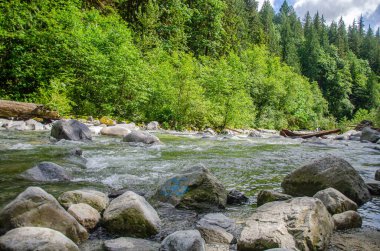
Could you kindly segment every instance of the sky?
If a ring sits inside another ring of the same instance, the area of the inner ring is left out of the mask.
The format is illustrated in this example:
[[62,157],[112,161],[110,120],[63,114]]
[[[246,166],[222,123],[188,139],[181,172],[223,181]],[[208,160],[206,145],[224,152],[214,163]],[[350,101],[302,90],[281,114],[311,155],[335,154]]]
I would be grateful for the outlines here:
[[[352,23],[354,19],[358,20],[361,14],[363,15],[365,22],[367,28],[369,24],[374,29],[380,28],[380,0],[287,0],[289,5],[292,5],[299,16],[303,19],[307,11],[313,16],[318,10],[320,14],[323,14],[329,25],[333,20],[337,21],[340,19],[341,15],[347,26]],[[270,0],[270,1],[277,12],[283,2],[283,0]],[[258,0],[260,8],[264,0]]]

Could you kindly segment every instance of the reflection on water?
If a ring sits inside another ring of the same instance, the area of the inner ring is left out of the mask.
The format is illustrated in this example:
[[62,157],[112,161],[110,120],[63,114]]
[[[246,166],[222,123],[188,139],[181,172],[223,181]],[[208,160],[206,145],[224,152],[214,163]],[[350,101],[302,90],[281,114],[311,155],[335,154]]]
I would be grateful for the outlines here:
[[[257,138],[237,137],[227,138],[223,136],[211,138],[203,138],[199,135],[180,135],[161,134],[157,135],[164,144],[155,146],[132,146],[117,137],[106,137],[102,136],[94,137],[93,142],[86,143],[66,141],[55,143],[49,142],[49,132],[12,132],[0,131],[0,207],[10,201],[28,186],[40,186],[56,196],[65,191],[85,187],[93,187],[104,191],[125,188],[151,195],[156,187],[167,178],[190,166],[201,163],[210,169],[223,183],[228,188],[235,188],[244,192],[250,196],[250,202],[255,203],[255,196],[260,189],[275,189],[280,190],[280,184],[284,176],[301,165],[329,154],[341,157],[349,161],[360,174],[366,179],[373,178],[375,172],[380,166],[380,151],[371,149],[370,145],[357,142],[323,140],[323,143],[313,140],[307,141],[278,138]],[[17,175],[41,161],[52,161],[66,168],[72,173],[73,181],[68,183],[42,183],[20,180]],[[360,213],[364,216],[364,225],[380,228],[380,199],[376,198],[360,209]],[[238,207],[229,207],[226,212],[231,216],[239,217],[254,210],[252,206],[247,205]],[[70,155],[70,151],[76,148],[82,148],[86,162],[76,156]]]

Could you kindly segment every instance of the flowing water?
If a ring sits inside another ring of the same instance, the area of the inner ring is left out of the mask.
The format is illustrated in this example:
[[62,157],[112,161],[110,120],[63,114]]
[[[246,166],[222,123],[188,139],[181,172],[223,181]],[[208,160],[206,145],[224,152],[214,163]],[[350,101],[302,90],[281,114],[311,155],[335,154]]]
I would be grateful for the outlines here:
[[[295,168],[326,155],[334,155],[346,159],[361,174],[364,179],[373,179],[375,171],[380,167],[380,151],[371,148],[371,144],[350,141],[316,140],[307,141],[274,137],[269,138],[227,137],[221,136],[206,138],[195,134],[163,133],[156,134],[164,144],[152,146],[133,145],[121,141],[120,137],[95,136],[93,141],[84,143],[80,142],[62,141],[55,143],[49,141],[49,132],[26,132],[0,131],[0,208],[13,199],[28,186],[40,186],[56,197],[64,191],[72,190],[80,188],[94,188],[105,192],[125,188],[148,195],[153,193],[159,184],[171,176],[180,172],[186,168],[201,163],[208,167],[217,178],[229,189],[234,188],[246,193],[250,199],[249,205],[228,207],[224,213],[236,219],[243,218],[255,210],[256,195],[260,189],[272,189],[279,190],[282,179]],[[64,182],[46,183],[26,181],[17,176],[22,172],[42,161],[52,161],[68,169],[72,174],[73,178],[72,182]],[[363,218],[363,226],[380,229],[380,199],[376,197],[362,207],[359,211]],[[69,153],[76,148],[83,149],[83,156],[86,160]]]

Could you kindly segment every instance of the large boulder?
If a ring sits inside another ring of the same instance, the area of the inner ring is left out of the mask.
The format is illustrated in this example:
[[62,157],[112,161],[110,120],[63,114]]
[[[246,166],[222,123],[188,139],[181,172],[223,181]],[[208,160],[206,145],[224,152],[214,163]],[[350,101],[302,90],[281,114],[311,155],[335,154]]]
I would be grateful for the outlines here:
[[75,242],[78,243],[87,239],[88,238],[88,234],[85,228],[78,223],[76,219],[66,212],[54,197],[38,187],[30,187],[16,197],[17,198],[4,207],[0,212],[0,235],[14,228],[30,226],[39,227],[47,227],[61,232]]
[[266,203],[274,201],[282,201],[287,200],[292,198],[292,196],[278,192],[274,191],[264,190],[262,190],[258,193],[257,198],[257,206],[260,206]]
[[121,237],[119,238],[110,240],[106,240],[104,243],[105,249],[108,251],[158,251],[160,247],[159,243],[143,239],[140,239],[128,237]]
[[186,170],[182,173],[171,178],[164,183],[159,189],[156,194],[156,197],[163,202],[168,202],[177,207],[181,208],[194,209],[207,210],[225,207],[227,198],[227,191],[219,180],[206,168],[202,165],[198,165]]
[[329,188],[325,189],[318,192],[312,197],[320,199],[326,207],[329,212],[333,215],[334,214],[338,214],[349,210],[353,210],[356,211],[358,207],[356,203],[348,198],[343,194],[337,190],[333,188]]
[[42,162],[27,170],[20,175],[22,177],[29,180],[38,181],[66,181],[71,179],[69,173],[62,167],[54,163],[50,162]]
[[299,168],[288,175],[285,178],[281,185],[285,193],[295,196],[312,196],[319,191],[331,187],[336,189],[355,202],[360,206],[372,198],[364,181],[355,169],[346,161],[340,158],[331,156],[329,157],[323,158]]
[[335,227],[335,229],[339,230],[343,230],[353,228],[360,228],[362,225],[362,219],[360,215],[355,211],[347,211],[342,213],[333,215],[333,219]]
[[173,233],[169,235],[162,241],[160,250],[163,251],[180,251],[178,250],[185,251],[205,251],[205,242],[202,238],[200,233],[196,230],[185,230],[183,231],[178,231]]
[[112,126],[101,128],[103,129],[99,132],[103,135],[114,136],[124,136],[131,132],[129,129],[116,125],[117,126]]
[[107,195],[101,192],[93,190],[84,189],[82,190],[77,190],[69,191],[65,192],[58,197],[58,201],[66,208],[68,208],[73,204],[84,203],[89,205],[98,211],[101,212],[106,209],[109,203],[109,199]]
[[318,199],[306,197],[300,197],[285,201],[279,201],[267,203],[257,209],[257,210],[248,220],[244,228],[238,241],[238,250],[264,250],[272,248],[285,248],[295,250],[326,250],[332,233],[334,228],[334,224],[330,215],[322,202]]
[[92,207],[87,204],[81,203],[77,204],[73,204],[67,209],[68,213],[72,215],[80,224],[88,230],[95,228],[101,217],[98,211]]
[[362,131],[362,133],[360,139],[362,141],[370,141],[368,142],[376,143],[380,138],[380,132],[371,128],[372,127],[365,127]]
[[51,131],[51,136],[56,139],[59,140],[63,139],[67,140],[80,141],[92,140],[92,134],[89,128],[84,124],[76,120],[59,120],[53,124]]
[[9,231],[5,235],[0,237],[0,250],[9,251],[29,251],[33,250],[44,251],[79,251],[78,246],[63,234],[57,231],[48,228],[36,227],[21,227]]
[[123,141],[125,142],[138,143],[151,144],[156,143],[160,143],[160,140],[155,136],[147,132],[135,130],[132,130],[131,132],[124,136]]
[[104,224],[109,231],[118,234],[124,234],[135,237],[140,237],[142,238],[151,236],[156,234],[159,232],[161,221],[156,211],[143,197],[131,191],[127,191],[122,195],[111,201],[110,205],[105,211],[103,215]]
[[231,244],[234,239],[233,235],[235,231],[236,225],[235,227],[235,222],[231,219],[220,213],[214,213],[205,215],[202,219],[197,222],[196,227],[198,229],[206,243],[212,243]]

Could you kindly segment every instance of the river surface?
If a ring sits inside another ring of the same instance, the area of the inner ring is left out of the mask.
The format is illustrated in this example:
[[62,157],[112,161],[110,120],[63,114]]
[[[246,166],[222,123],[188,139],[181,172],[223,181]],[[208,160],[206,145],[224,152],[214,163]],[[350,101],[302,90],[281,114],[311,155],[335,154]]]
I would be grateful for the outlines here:
[[[95,136],[92,142],[81,142],[61,141],[53,144],[49,139],[49,132],[28,132],[0,131],[0,208],[13,199],[28,186],[38,186],[57,197],[63,192],[80,188],[94,188],[105,192],[126,188],[147,196],[154,193],[156,188],[169,177],[193,165],[203,164],[229,189],[235,188],[249,195],[250,200],[247,205],[239,206],[229,206],[225,212],[228,216],[242,220],[255,210],[256,195],[260,189],[270,189],[281,190],[281,182],[285,176],[293,170],[302,165],[324,156],[333,155],[344,158],[351,163],[364,179],[373,179],[375,172],[380,166],[380,151],[373,149],[371,144],[350,141],[285,139],[280,137],[262,138],[249,138],[245,136],[236,136],[230,137],[220,136],[205,138],[198,134],[168,133],[155,133],[164,144],[151,146],[133,145],[121,141],[120,137]],[[22,180],[18,175],[42,161],[52,161],[68,169],[72,174],[73,180],[69,182],[42,183]],[[363,218],[363,226],[373,228],[380,229],[380,197],[376,197],[361,207],[359,211]],[[82,149],[85,160],[69,153],[76,148]]]

